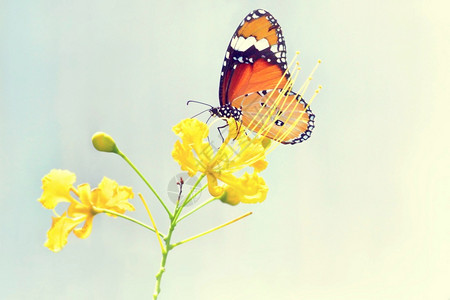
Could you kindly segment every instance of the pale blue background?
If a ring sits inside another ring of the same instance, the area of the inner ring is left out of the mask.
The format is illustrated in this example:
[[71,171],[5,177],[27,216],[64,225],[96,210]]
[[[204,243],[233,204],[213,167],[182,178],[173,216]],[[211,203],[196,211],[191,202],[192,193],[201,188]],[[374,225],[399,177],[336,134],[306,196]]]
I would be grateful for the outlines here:
[[[161,299],[444,299],[450,298],[449,85],[449,6],[447,1],[232,1],[43,1],[0,1],[0,271],[0,299],[149,299],[161,256],[155,236],[130,223],[102,216],[96,217],[92,234],[86,241],[71,236],[65,249],[56,255],[43,246],[52,215],[35,200],[41,195],[41,177],[53,168],[69,169],[77,174],[77,183],[88,182],[96,186],[104,175],[145,194],[161,229],[168,227],[164,213],[131,169],[118,157],[93,151],[89,137],[98,130],[109,132],[165,197],[169,180],[180,170],[169,154],[176,139],[170,127],[204,108],[199,106],[186,108],[185,100],[194,99],[217,105],[217,88],[222,61],[228,41],[242,18],[252,9],[265,8],[276,17],[284,30],[289,59],[297,49],[302,53],[300,60],[306,75],[319,57],[324,60],[313,81],[313,88],[320,84],[325,87],[312,106],[318,124],[310,140],[298,146],[281,146],[269,156],[269,168],[262,174],[271,190],[264,204],[232,207],[217,202],[181,224],[174,238],[179,240],[253,210],[252,217],[176,249],[169,258],[162,285]],[[141,203],[135,198],[136,211],[130,215],[148,221]]]

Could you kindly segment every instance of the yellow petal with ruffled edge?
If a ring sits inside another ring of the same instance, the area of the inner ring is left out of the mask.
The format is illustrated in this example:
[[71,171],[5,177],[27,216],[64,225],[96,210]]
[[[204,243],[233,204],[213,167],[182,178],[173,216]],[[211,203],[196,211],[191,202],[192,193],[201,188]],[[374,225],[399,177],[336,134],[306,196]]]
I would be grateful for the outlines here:
[[181,138],[184,144],[191,145],[199,144],[209,135],[209,130],[208,126],[204,123],[196,119],[184,119],[172,128],[173,132]]
[[258,203],[263,201],[266,199],[268,188],[263,178],[259,176],[255,173],[251,174],[246,173],[239,178],[237,178],[232,182],[225,186],[225,191],[221,198],[220,197],[221,201],[232,205],[236,205],[241,202],[244,203]]
[[65,213],[60,217],[52,217],[52,225],[47,234],[47,240],[44,245],[46,247],[52,251],[57,252],[61,250],[67,243],[67,239],[70,232],[79,224],[85,220],[83,218],[75,219],[68,218]]
[[76,179],[76,175],[70,171],[64,170],[59,170],[55,169],[50,171],[50,173],[43,177],[42,182],[42,186],[43,192],[41,196],[38,200],[45,208],[50,209],[54,209],[58,203],[63,202],[71,202],[71,199],[73,199],[70,194],[70,190],[73,186]]
[[126,186],[119,186],[117,182],[106,177],[104,177],[100,183],[97,189],[93,190],[93,205],[97,208],[103,208],[107,209],[123,214],[126,210],[131,211],[135,210],[134,206],[127,201],[135,196],[134,195],[131,188]]
[[174,148],[172,152],[172,157],[173,157],[175,161],[179,163],[181,167],[181,169],[188,172],[189,176],[194,176],[199,170],[199,165],[197,160],[196,160],[192,151],[192,148],[188,147],[184,147],[182,143],[180,141],[176,141]]

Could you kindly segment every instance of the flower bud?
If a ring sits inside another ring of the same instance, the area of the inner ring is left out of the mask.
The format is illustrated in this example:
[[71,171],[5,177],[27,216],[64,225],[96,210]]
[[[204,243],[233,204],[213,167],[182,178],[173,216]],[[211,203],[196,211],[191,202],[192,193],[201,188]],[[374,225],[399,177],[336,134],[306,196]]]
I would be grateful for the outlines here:
[[94,146],[96,150],[104,152],[112,152],[117,154],[119,151],[113,138],[107,134],[102,132],[98,132],[93,135],[92,140],[93,146]]

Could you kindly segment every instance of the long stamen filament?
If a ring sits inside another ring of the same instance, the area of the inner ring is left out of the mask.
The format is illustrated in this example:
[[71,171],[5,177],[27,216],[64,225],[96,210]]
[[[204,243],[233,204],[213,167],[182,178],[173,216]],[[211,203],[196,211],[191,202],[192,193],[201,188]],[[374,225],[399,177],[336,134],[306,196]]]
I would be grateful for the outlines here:
[[[291,69],[293,64],[294,64],[300,52],[298,51],[297,51],[290,63],[288,67],[285,71],[280,79],[277,84],[269,94],[267,98],[267,99],[271,99],[276,90],[278,89],[283,79],[285,79],[287,74],[289,73],[289,69]],[[263,115],[261,118],[261,116],[263,109],[263,105],[259,110],[255,116],[251,121],[247,127],[248,128],[253,131],[254,131],[261,122],[261,120],[264,120]],[[293,82],[289,79],[283,88],[283,90],[289,88],[289,85],[292,85]],[[253,124],[253,121],[257,120],[256,124]]]
[[[317,63],[299,90],[295,95],[290,95],[294,82],[296,81],[299,74],[300,68],[296,69],[290,79],[280,91],[278,96],[271,105],[264,115],[260,118],[255,117],[254,119],[258,119],[253,127],[248,126],[249,129],[255,130],[258,125],[260,125],[259,131],[256,131],[258,135],[267,136],[275,125],[276,127],[274,115],[282,114],[283,111],[288,111],[290,112],[286,119],[285,123],[290,124],[288,128],[284,130],[276,132],[275,136],[271,136],[272,139],[276,141],[284,141],[296,128],[297,124],[303,120],[305,112],[307,111],[312,101],[316,96],[322,87],[320,85],[308,102],[306,106],[301,108],[300,114],[292,121],[294,113],[298,111],[300,106],[302,105],[300,101],[295,102],[294,107],[291,107],[293,102],[289,103],[286,108],[284,107],[289,96],[302,99],[302,97],[306,91],[313,77],[314,72],[317,70],[318,66],[321,62],[319,59]],[[272,144],[270,152],[278,145]],[[267,98],[266,103],[269,103],[271,97]],[[252,124],[254,120],[249,123]],[[272,93],[268,96],[272,96]]]
[[146,202],[143,197],[141,193],[137,193],[140,198],[149,216],[154,229],[156,235],[158,239],[162,252],[165,250],[159,233],[155,222],[153,217]]
[[212,232],[222,228],[233,223],[238,221],[252,214],[252,212],[249,212],[235,219],[225,223],[221,225],[211,229],[204,232],[191,237],[182,241],[176,243],[172,245],[172,249],[173,248],[182,244],[193,240]]

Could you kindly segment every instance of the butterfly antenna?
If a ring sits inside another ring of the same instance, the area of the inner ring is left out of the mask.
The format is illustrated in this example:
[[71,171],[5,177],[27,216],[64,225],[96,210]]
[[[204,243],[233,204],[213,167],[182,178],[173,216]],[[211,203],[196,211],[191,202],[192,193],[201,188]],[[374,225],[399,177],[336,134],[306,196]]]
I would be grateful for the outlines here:
[[[191,102],[194,103],[205,105],[211,108],[213,108],[213,106],[209,104],[203,102],[192,100],[188,100],[190,101],[187,101],[186,105],[189,105]],[[205,112],[209,111],[211,109],[207,109],[191,117],[192,118],[194,118]]]
[[[198,113],[195,115],[191,117],[191,119],[196,117],[199,116],[199,115],[204,113],[210,110],[211,109],[207,109],[203,111],[199,113]],[[208,119],[209,121],[210,116]]]
[[188,106],[191,102],[194,103],[205,105],[211,107],[209,108],[213,108],[213,106],[209,104],[202,102],[193,100],[189,100],[188,102],[187,100],[187,104]]

